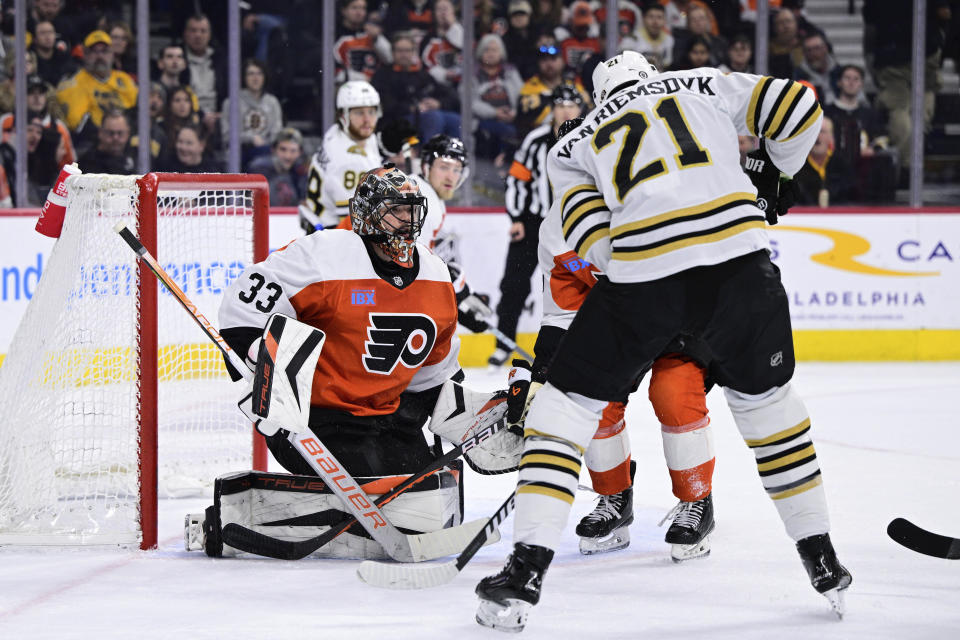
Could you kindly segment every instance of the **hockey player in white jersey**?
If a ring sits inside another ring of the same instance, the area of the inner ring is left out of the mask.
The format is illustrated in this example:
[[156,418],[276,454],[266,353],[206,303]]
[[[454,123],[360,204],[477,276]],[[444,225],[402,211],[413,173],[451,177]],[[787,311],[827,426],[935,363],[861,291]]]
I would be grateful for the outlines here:
[[[820,470],[810,436],[810,417],[790,383],[795,365],[788,302],[777,268],[770,261],[762,199],[771,218],[779,210],[779,172],[791,177],[800,169],[819,131],[823,113],[812,91],[794,81],[703,68],[661,74],[637,52],[628,51],[598,65],[593,74],[595,109],[550,151],[548,165],[567,245],[608,275],[591,290],[554,357],[544,386],[533,399],[525,425],[524,456],[536,449],[536,465],[521,461],[516,500],[514,551],[501,572],[478,583],[478,623],[513,632],[523,628],[529,608],[539,601],[543,576],[557,547],[574,498],[581,457],[594,434],[606,402],[625,399],[637,377],[678,334],[687,332],[704,341],[712,353],[711,376],[723,387],[736,424],[755,454],[762,482],[776,506],[813,585],[842,613],[842,593],[853,580],[834,552]],[[756,185],[740,169],[737,134],[764,138],[759,161],[780,171],[755,173]]]
[[318,229],[334,227],[349,214],[348,203],[363,173],[381,166],[381,156],[375,132],[381,113],[380,96],[371,84],[365,81],[348,81],[341,86],[336,95],[337,122],[325,132],[321,146],[312,157],[308,177],[306,199],[298,206],[301,226],[307,235]]

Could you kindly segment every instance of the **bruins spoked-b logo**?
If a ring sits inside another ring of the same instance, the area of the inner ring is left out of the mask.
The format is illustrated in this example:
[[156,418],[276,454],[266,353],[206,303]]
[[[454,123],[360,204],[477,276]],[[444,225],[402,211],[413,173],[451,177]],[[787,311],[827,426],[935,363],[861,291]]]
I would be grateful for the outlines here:
[[421,365],[431,351],[436,339],[437,331],[434,321],[428,316],[423,314],[391,314],[369,313],[370,322],[367,331],[368,339],[365,343],[365,353],[362,359],[365,368],[368,372],[389,375],[399,363],[411,369]]

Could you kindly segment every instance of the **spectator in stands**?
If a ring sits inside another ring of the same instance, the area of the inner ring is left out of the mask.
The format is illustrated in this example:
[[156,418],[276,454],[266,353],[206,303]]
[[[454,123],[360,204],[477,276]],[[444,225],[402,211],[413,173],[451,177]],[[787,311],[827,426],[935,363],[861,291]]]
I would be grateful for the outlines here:
[[[167,152],[167,135],[164,126],[163,115],[166,104],[167,90],[160,82],[153,82],[150,86],[149,102],[150,126],[150,156],[154,161],[163,154]],[[131,148],[130,155],[134,158],[138,157],[139,135],[133,134],[129,143]]]
[[10,186],[4,166],[0,163],[0,208],[12,208],[14,205]]
[[833,122],[824,116],[821,129],[804,165],[794,177],[799,190],[798,204],[825,207],[850,201],[855,190],[853,169],[842,155],[835,155],[835,146]]
[[124,21],[116,21],[110,25],[108,32],[112,42],[111,46],[114,56],[114,68],[126,72],[136,80],[137,60],[136,41],[129,24]]
[[[65,43],[66,50],[69,51],[72,46],[79,43],[83,33],[87,33],[92,26],[96,19],[77,22],[70,17],[62,14],[63,4],[60,0],[33,0],[27,23],[27,30],[35,34],[35,26],[41,22],[49,22],[53,24],[56,32]],[[96,18],[95,12],[91,17]]]
[[709,52],[709,66],[716,66],[724,59],[727,46],[727,41],[723,37],[711,34],[711,23],[708,8],[695,5],[688,10],[686,28],[674,28],[673,33],[675,40],[673,56],[676,59],[681,57],[688,49],[688,41],[693,38],[700,38],[707,44]]
[[[263,91],[268,77],[263,63],[254,59],[248,59],[243,66],[243,87],[240,91],[240,119],[241,163],[244,168],[254,158],[261,155],[269,154],[275,138],[283,126],[283,115],[281,105],[276,97]],[[222,118],[221,123],[221,136],[226,140],[229,136],[228,118]],[[230,98],[226,98],[222,107],[222,113],[229,113]]]
[[57,38],[57,34],[53,23],[48,21],[40,21],[35,25],[34,38],[31,49],[36,56],[37,66],[37,73],[45,82],[55,87],[66,77],[73,74],[76,70],[76,65],[73,59],[69,54],[65,43]]
[[129,122],[124,114],[118,110],[109,110],[104,114],[101,125],[98,131],[98,145],[82,156],[79,161],[79,167],[85,173],[133,174],[135,167],[135,162],[128,148],[131,130]]
[[188,124],[202,126],[200,116],[193,106],[192,93],[185,87],[178,87],[167,92],[166,103],[160,123],[164,132],[164,138],[171,145],[167,150],[171,156],[174,152],[173,146],[180,128]]
[[797,68],[794,77],[799,80],[805,80],[813,85],[822,104],[828,104],[833,100],[837,83],[841,69],[829,51],[826,39],[820,33],[812,33],[803,38],[803,60]]
[[382,67],[375,73],[371,82],[380,95],[385,121],[403,119],[418,129],[421,140],[426,140],[442,132],[455,138],[460,136],[459,99],[455,91],[436,82],[421,65],[417,57],[415,41],[411,36],[400,34],[393,38],[393,67]]
[[[756,23],[756,18],[757,0],[739,0],[739,19],[741,22]],[[779,9],[781,5],[781,0],[768,0],[768,4],[771,11]],[[750,25],[751,31],[755,25]]]
[[593,13],[589,3],[582,0],[578,0],[571,7],[569,26],[569,36],[562,40],[559,47],[566,66],[570,68],[579,75],[585,61],[592,56],[603,52],[601,41],[596,37],[591,35],[591,30],[595,23]]
[[428,0],[390,0],[384,19],[384,23],[387,27],[388,37],[402,32],[413,38],[414,43],[418,49],[425,36],[432,31],[434,20],[432,2]]
[[[635,37],[635,32],[642,16],[640,10],[633,4],[624,0],[618,0],[617,23],[618,30],[617,37],[618,46],[617,50],[621,52],[625,50],[637,50],[638,43]],[[596,20],[602,33],[606,33],[606,6],[601,6],[595,10]]]
[[341,3],[340,12],[340,20],[337,25],[336,34],[337,39],[334,45],[334,59],[337,69],[337,81],[364,80],[369,81],[380,65],[392,63],[392,55],[390,43],[384,35],[382,27],[378,19],[368,19],[368,7],[367,0],[346,0]]
[[661,4],[665,6],[665,17],[667,26],[671,33],[678,29],[689,28],[688,20],[691,10],[695,7],[699,7],[706,10],[710,25],[709,32],[713,35],[720,35],[719,28],[715,17],[708,4],[700,0],[661,0]]
[[[74,162],[76,158],[69,130],[60,118],[62,113],[51,87],[38,75],[32,75],[27,78],[27,109],[28,123],[39,117],[45,128],[51,129],[59,136],[62,147],[62,152],[58,152],[58,161],[61,166]],[[7,113],[0,117],[0,131],[2,131],[2,142],[14,144],[14,113]]]
[[98,30],[89,34],[84,41],[84,67],[71,78],[61,84],[58,90],[57,97],[66,110],[66,123],[72,131],[79,132],[88,121],[99,128],[104,111],[112,109],[131,109],[137,102],[137,86],[132,77],[126,73],[113,68],[112,40],[106,32]]
[[710,66],[710,50],[707,41],[701,36],[693,36],[687,40],[687,47],[675,62],[671,70],[684,70]]
[[[0,82],[0,113],[12,112],[15,107],[15,55],[7,55],[3,62],[4,70],[2,79]],[[28,76],[36,74],[37,63],[37,59],[35,55],[32,51],[27,51],[25,63],[26,71]]]
[[892,200],[897,182],[894,155],[886,149],[888,139],[884,136],[880,115],[870,104],[863,93],[864,70],[854,65],[841,66],[837,93],[832,103],[824,107],[824,116],[830,118],[835,128],[835,154],[843,157],[846,163],[855,169],[857,177],[857,199],[875,201]]
[[451,0],[436,0],[434,13],[436,20],[434,33],[424,42],[421,58],[425,67],[431,75],[439,84],[454,88],[458,87],[461,79],[462,66],[463,27],[457,20],[454,6]]
[[538,32],[551,34],[556,37],[556,31],[562,24],[564,6],[562,0],[537,0],[534,5],[533,22]]
[[773,21],[772,35],[769,46],[768,71],[769,75],[781,78],[792,78],[796,67],[803,61],[803,50],[794,13],[790,10],[782,9],[775,14]]
[[[888,113],[888,129],[890,141],[899,153],[901,168],[900,186],[906,188],[909,174],[906,170],[911,161],[911,138],[913,127],[920,125],[912,121],[910,114],[913,91],[911,62],[913,49],[912,39],[913,4],[907,0],[865,0],[863,7],[864,20],[869,33],[865,33],[865,42],[869,42],[873,55],[877,88],[877,106]],[[949,10],[949,3],[944,0],[936,0],[928,3],[925,45],[924,86],[924,107],[923,128],[928,131],[933,117],[936,91],[938,87],[937,72],[940,62],[940,52],[944,43],[943,34],[938,24],[942,10]]]
[[649,4],[643,12],[641,27],[637,31],[635,36],[638,44],[637,50],[659,69],[665,70],[673,64],[673,50],[675,41],[673,37],[665,28],[665,11],[663,6],[659,4]]
[[188,85],[182,85],[181,81],[187,66],[183,47],[178,44],[167,44],[160,51],[157,61],[157,67],[160,72],[158,82],[166,89],[165,94],[182,86],[189,92],[194,111],[199,112],[199,102],[196,95]]
[[474,83],[475,90],[472,108],[477,119],[476,152],[479,157],[495,158],[516,142],[517,132],[514,123],[516,116],[515,107],[523,82],[516,69],[507,60],[505,47],[500,37],[495,34],[487,34],[480,39],[477,46],[477,70]]
[[782,0],[781,9],[792,12],[797,23],[797,31],[801,41],[812,34],[818,34],[822,36],[827,44],[828,48],[832,49],[825,32],[806,18],[803,13],[805,0]]
[[754,72],[752,61],[752,51],[753,41],[747,36],[743,34],[738,34],[733,37],[728,46],[727,51],[726,62],[718,67],[721,71],[728,73],[731,72],[750,73]]
[[303,157],[302,146],[302,136],[295,128],[285,128],[278,133],[272,145],[272,154],[255,158],[249,166],[249,172],[264,175],[267,179],[270,189],[270,205],[275,206],[295,206],[305,198],[308,166]]
[[218,108],[226,94],[227,81],[225,57],[220,50],[211,46],[211,30],[209,18],[202,14],[197,14],[187,19],[183,36],[187,66],[180,83],[191,87],[197,98],[199,111],[203,114],[203,122],[209,132],[214,131],[221,115]]
[[583,96],[584,104],[590,104],[589,94],[580,82],[576,80],[575,75],[566,69],[557,47],[551,44],[544,44],[538,48],[538,73],[525,82],[520,91],[516,127],[521,138],[534,128],[544,123],[551,112],[552,105],[551,98],[554,88],[565,82],[574,84]]
[[[29,205],[40,206],[45,202],[48,191],[58,176],[64,151],[61,138],[55,130],[45,126],[41,118],[35,117],[28,122],[26,131],[27,155],[27,189],[26,200]],[[17,201],[15,165],[16,152],[11,144],[3,143],[0,150],[13,201]]]
[[536,51],[531,45],[537,38],[539,34],[532,21],[532,6],[528,0],[511,0],[508,6],[508,28],[502,39],[507,51],[507,57],[517,69],[523,79],[529,78],[537,71],[537,60]]
[[205,130],[202,126],[196,124],[188,123],[180,127],[174,139],[174,152],[159,163],[159,170],[168,172],[187,173],[203,173],[220,172],[222,168],[219,163],[214,161],[206,156],[206,148],[207,140]]

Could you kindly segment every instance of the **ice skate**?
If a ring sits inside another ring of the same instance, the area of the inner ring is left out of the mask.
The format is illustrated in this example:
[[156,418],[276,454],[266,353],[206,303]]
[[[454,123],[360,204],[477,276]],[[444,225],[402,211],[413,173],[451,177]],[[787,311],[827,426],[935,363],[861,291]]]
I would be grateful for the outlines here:
[[661,526],[672,518],[673,520],[665,536],[665,541],[671,544],[671,559],[677,563],[692,559],[709,556],[710,552],[710,535],[715,527],[712,499],[712,493],[700,500],[692,502],[681,501],[659,522]]
[[555,553],[546,547],[516,543],[501,573],[482,579],[475,589],[480,601],[475,618],[479,624],[504,632],[517,633],[523,630],[529,611],[539,600],[543,576]]
[[493,354],[488,358],[488,364],[490,368],[500,368],[508,359],[510,355],[510,352],[501,348],[497,348]]
[[630,544],[629,525],[633,522],[632,501],[632,486],[621,492],[608,496],[600,495],[596,507],[580,521],[576,528],[576,533],[580,538],[580,552],[585,555],[608,552],[626,548]]
[[188,514],[185,516],[184,533],[184,547],[186,551],[196,551],[203,550],[203,532],[204,514],[201,513],[197,514]]
[[805,538],[797,542],[797,549],[812,585],[816,590],[827,598],[834,613],[841,619],[845,612],[845,591],[852,582],[852,576],[848,570],[840,564],[828,533]]

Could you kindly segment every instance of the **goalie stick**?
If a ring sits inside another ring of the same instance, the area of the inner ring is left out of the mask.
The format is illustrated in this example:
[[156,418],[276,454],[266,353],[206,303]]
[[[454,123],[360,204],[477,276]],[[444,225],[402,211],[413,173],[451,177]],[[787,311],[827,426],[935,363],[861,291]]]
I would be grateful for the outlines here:
[[960,538],[945,536],[931,532],[920,527],[903,518],[896,518],[888,524],[887,533],[890,538],[905,547],[921,554],[944,559],[960,560]]
[[[307,556],[347,531],[358,521],[355,517],[344,519],[319,536],[299,541],[292,541],[275,538],[234,523],[225,526],[222,532],[224,543],[241,550],[276,559],[297,560]],[[502,417],[492,424],[480,427],[480,431],[464,441],[377,499],[374,503],[380,508],[405,491],[506,427]],[[455,544],[463,538],[453,532],[461,527],[474,526],[481,521],[473,521],[463,525],[419,535],[428,539],[420,545],[436,557],[451,555],[463,547]]]
[[368,560],[361,563],[357,571],[359,579],[373,586],[392,589],[421,589],[435,587],[451,582],[474,556],[480,548],[486,544],[491,537],[498,536],[498,528],[513,508],[516,492],[513,492],[489,519],[486,524],[455,559],[444,563],[423,564],[417,565],[389,563]]
[[[434,540],[429,533],[417,535],[405,535],[388,521],[375,503],[371,502],[335,457],[312,432],[302,435],[292,431],[287,439],[345,506],[383,548],[390,557],[403,562],[416,562],[451,554],[453,550],[439,555],[431,555],[445,550],[442,540],[458,539],[470,535],[466,531],[478,526],[479,522],[463,524],[460,530],[454,533],[449,529],[431,533],[445,534]],[[220,334],[199,310],[138,239],[121,221],[113,228],[173,295],[203,331],[220,350],[232,367],[246,379],[250,379],[252,374],[238,354],[230,348]]]

